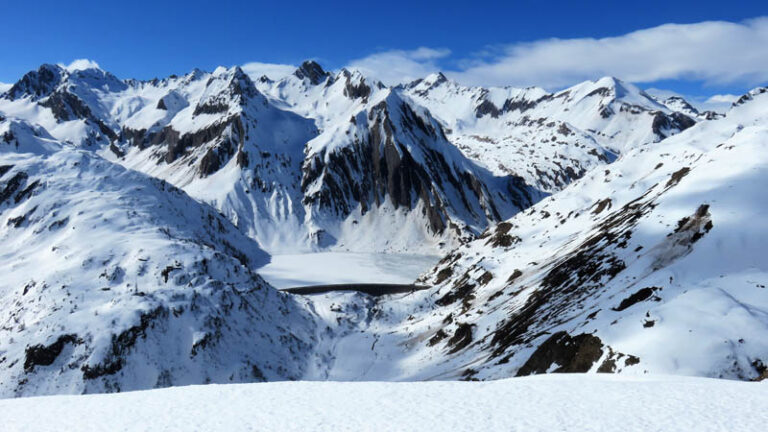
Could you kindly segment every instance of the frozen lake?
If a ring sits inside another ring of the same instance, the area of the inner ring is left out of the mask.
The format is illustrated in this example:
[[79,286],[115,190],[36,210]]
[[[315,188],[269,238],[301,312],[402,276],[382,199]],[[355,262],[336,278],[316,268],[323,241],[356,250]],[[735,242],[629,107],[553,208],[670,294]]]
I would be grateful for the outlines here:
[[320,252],[314,253],[273,255],[270,264],[257,270],[260,275],[276,288],[285,288],[310,285],[361,283],[379,283],[408,284],[413,282],[419,275],[433,266],[441,256],[402,254],[391,254],[336,252]]

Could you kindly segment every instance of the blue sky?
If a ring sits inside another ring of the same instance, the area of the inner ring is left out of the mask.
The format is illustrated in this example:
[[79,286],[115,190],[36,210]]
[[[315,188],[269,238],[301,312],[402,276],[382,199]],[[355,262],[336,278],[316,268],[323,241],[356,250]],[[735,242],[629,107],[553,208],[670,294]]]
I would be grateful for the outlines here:
[[[447,70],[453,78],[473,84],[541,85],[549,89],[608,73],[640,83],[642,87],[658,87],[693,95],[739,93],[766,80],[759,70],[768,70],[764,55],[745,64],[731,56],[743,49],[743,57],[750,57],[749,42],[766,51],[759,43],[768,23],[748,21],[768,14],[765,1],[645,1],[641,2],[591,1],[515,1],[429,2],[405,1],[369,2],[271,1],[267,2],[201,1],[168,2],[139,0],[130,2],[72,1],[5,2],[0,8],[4,17],[0,30],[0,82],[12,82],[41,63],[66,63],[79,58],[89,58],[120,77],[149,78],[188,72],[193,66],[205,69],[254,62],[295,65],[311,57],[330,69],[348,66],[386,68],[382,80],[392,80],[435,69]],[[662,71],[643,72],[665,54],[679,58],[680,65],[671,65],[668,58]],[[698,61],[712,54],[707,45],[726,39],[715,54],[725,57]],[[736,27],[701,28],[707,21],[731,22]],[[689,24],[670,34],[662,24]],[[743,74],[718,70],[733,63]],[[719,71],[709,74],[699,70],[714,67]],[[602,45],[613,46],[605,56]],[[689,44],[678,48],[679,40]],[[644,39],[633,46],[629,41]]]

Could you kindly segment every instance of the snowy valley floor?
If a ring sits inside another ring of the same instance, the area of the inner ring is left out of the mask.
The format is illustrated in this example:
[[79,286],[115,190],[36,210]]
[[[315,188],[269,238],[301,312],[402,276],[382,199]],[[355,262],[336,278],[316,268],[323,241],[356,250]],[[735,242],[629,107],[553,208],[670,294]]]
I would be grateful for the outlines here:
[[21,431],[295,431],[428,430],[571,431],[760,431],[768,424],[768,384],[686,377],[654,376],[641,378],[611,375],[568,375],[558,374],[482,382],[294,382],[193,386],[114,394],[39,397],[1,400],[2,430],[10,432]]

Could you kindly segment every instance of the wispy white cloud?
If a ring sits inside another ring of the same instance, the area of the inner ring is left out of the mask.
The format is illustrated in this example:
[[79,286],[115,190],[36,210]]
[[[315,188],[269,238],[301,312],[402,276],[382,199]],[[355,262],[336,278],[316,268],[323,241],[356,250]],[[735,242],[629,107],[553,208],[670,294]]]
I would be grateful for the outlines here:
[[644,90],[649,94],[661,99],[665,99],[673,96],[682,97],[693,106],[700,111],[706,111],[727,112],[731,105],[741,96],[728,94],[720,94],[709,96],[705,96],[688,94],[684,94],[667,89],[648,88]]
[[[470,58],[450,59],[457,67],[443,71],[450,77],[465,84],[486,86],[493,85],[529,86],[536,85],[552,89],[607,75],[616,76],[634,83],[649,83],[661,80],[694,80],[709,85],[725,85],[730,84],[753,85],[768,81],[768,16],[738,23],[713,21],[690,24],[667,24],[612,37],[601,38],[547,39],[524,43],[486,47]],[[389,83],[404,82],[441,69],[440,62],[446,60],[450,53],[447,49],[420,48],[412,51],[394,50],[378,53],[352,61],[349,65]]]
[[713,95],[706,100],[707,103],[726,103],[731,104],[735,102],[739,99],[740,95],[726,94],[717,94]]
[[699,80],[707,84],[757,83],[768,79],[768,18],[763,17],[738,23],[715,21],[690,24],[668,24],[607,38],[550,39],[510,45],[503,48],[502,52],[491,58],[474,62],[454,75],[464,82],[476,84],[490,84],[537,85],[556,87],[604,75],[613,75],[632,82],[644,83],[667,79]]
[[421,47],[414,50],[392,50],[375,53],[366,57],[354,60],[348,63],[347,68],[356,69],[365,75],[378,80],[386,84],[396,84],[416,79],[440,70],[437,61],[449,56],[451,52],[447,49],[437,49]]
[[265,75],[273,80],[277,80],[289,75],[294,72],[297,66],[286,64],[265,63],[259,62],[251,62],[243,65],[241,67],[245,73],[249,75],[253,79],[257,79]]

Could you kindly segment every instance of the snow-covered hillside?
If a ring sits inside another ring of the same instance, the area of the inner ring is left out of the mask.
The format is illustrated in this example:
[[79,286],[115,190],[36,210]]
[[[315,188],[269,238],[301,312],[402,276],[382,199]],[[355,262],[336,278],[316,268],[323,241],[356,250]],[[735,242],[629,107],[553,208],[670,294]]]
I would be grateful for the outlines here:
[[154,430],[203,431],[334,431],[385,430],[411,431],[438,430],[467,431],[487,430],[540,431],[718,431],[729,432],[762,430],[768,419],[764,408],[768,403],[768,385],[699,378],[668,377],[632,378],[610,376],[559,375],[519,378],[482,383],[468,382],[393,383],[298,382],[194,386],[106,395],[62,396],[0,400],[0,409],[4,413],[3,430],[10,432],[38,432],[67,430],[90,431],[141,431]]
[[269,256],[216,211],[196,201],[169,184],[126,169],[83,150],[77,150],[30,135],[21,134],[30,130],[22,123],[5,121],[0,126],[13,132],[13,142],[0,145],[37,150],[37,153],[0,152],[0,310],[0,393],[2,397],[41,394],[116,391],[210,382],[244,382],[296,378],[301,377],[312,348],[315,324],[301,299],[277,292],[252,271],[267,262]]
[[[523,213],[487,231],[479,239],[454,251],[419,281],[437,288],[412,295],[410,309],[403,306],[405,300],[376,305],[380,311],[392,310],[401,339],[411,344],[394,376],[408,375],[408,364],[420,364],[419,377],[432,370],[432,377],[492,378],[550,372],[602,371],[641,374],[648,372],[749,379],[765,376],[768,358],[768,296],[768,262],[763,251],[768,237],[763,187],[768,166],[768,95],[755,90],[745,102],[735,107],[722,119],[701,123],[673,137],[632,149],[611,166],[593,172]],[[394,338],[382,330],[382,338]]]

